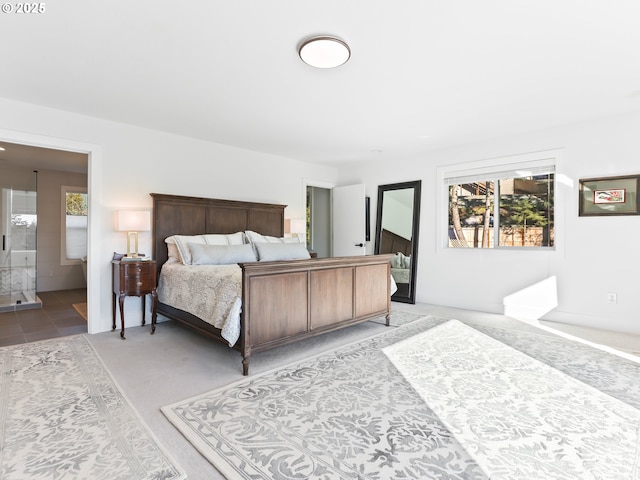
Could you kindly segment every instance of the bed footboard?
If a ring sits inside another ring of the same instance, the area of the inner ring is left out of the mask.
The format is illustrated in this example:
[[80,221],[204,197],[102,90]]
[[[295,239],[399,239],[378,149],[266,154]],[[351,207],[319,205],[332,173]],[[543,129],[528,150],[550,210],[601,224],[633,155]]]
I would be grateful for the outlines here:
[[243,288],[240,348],[243,358],[243,374],[248,375],[250,357],[253,353],[338,329],[384,315],[389,323],[390,307],[390,264],[391,254],[272,262],[241,263]]

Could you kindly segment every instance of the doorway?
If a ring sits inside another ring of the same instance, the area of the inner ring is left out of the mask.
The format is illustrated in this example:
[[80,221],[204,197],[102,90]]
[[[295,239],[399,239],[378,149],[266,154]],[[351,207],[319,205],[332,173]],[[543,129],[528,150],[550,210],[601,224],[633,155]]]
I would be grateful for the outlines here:
[[[12,292],[27,292],[24,299],[18,299],[1,311],[7,327],[2,333],[4,344],[16,337],[15,343],[20,343],[74,333],[79,329],[88,330],[87,319],[78,316],[72,305],[87,303],[87,281],[83,272],[85,264],[79,259],[70,262],[68,257],[63,255],[65,240],[69,227],[65,228],[66,215],[61,193],[63,185],[75,185],[87,192],[89,158],[88,154],[0,140],[0,177],[2,181],[2,197],[0,205],[6,252],[11,252],[11,261],[3,260],[3,264],[24,274],[14,274],[11,283]],[[16,171],[27,171],[36,178],[27,185],[9,189],[5,184],[14,177]],[[40,307],[46,302],[48,308],[40,308],[21,314],[20,310],[33,305],[29,298],[38,301]],[[17,316],[5,317],[14,311]],[[24,341],[20,341],[20,334],[24,335]],[[85,223],[84,236],[88,232]]]
[[306,223],[306,238],[307,248],[319,258],[338,256],[365,255],[366,229],[366,220],[369,216],[365,194],[365,188],[364,184],[347,185],[338,187],[334,184],[323,182],[303,180],[303,188]]
[[318,258],[325,258],[331,256],[331,238],[332,234],[331,205],[331,189],[317,186],[306,186],[306,237],[307,247],[310,252],[316,253]]

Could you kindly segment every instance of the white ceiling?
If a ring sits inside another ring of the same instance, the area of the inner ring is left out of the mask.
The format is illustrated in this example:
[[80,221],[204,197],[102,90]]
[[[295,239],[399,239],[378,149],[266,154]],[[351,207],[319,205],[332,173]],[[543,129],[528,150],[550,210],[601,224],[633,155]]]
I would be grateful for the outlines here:
[[[438,0],[326,0],[313,2],[297,0],[196,0],[188,2],[157,0],[69,0],[46,3],[43,14],[1,14],[0,96],[307,161],[333,163],[418,157],[431,150],[640,109],[640,1],[636,0]],[[315,69],[299,61],[296,45],[313,34],[335,34],[350,44],[352,55],[348,63],[336,69]]]
[[88,171],[88,155],[84,154],[39,147],[0,142],[0,168],[4,166],[11,167],[23,167],[36,170],[42,170],[44,169],[86,174]]

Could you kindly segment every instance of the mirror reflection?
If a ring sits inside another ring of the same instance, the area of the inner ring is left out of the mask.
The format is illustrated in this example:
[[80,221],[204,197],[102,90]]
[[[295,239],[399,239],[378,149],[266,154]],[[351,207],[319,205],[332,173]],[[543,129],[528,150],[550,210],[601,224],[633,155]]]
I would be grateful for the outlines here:
[[391,261],[391,274],[397,286],[397,290],[391,300],[409,303],[415,303],[415,280],[417,265],[417,252],[419,225],[420,190],[421,182],[416,181],[379,186],[376,243],[376,253],[393,253],[394,255]]

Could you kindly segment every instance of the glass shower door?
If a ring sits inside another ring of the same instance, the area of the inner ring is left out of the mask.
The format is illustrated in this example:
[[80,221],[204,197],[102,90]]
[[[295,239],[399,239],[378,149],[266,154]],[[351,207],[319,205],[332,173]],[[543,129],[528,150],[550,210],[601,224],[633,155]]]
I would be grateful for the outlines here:
[[15,170],[10,170],[7,172],[3,171],[3,181],[0,205],[2,228],[2,249],[0,253],[0,311],[22,308],[35,308],[42,305],[36,294],[36,264],[37,200],[37,173],[33,171]]

